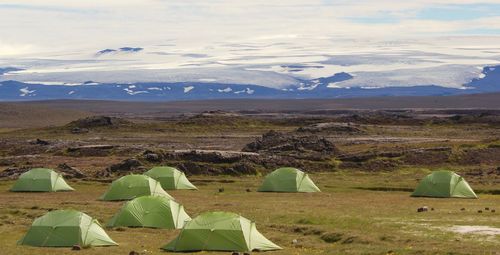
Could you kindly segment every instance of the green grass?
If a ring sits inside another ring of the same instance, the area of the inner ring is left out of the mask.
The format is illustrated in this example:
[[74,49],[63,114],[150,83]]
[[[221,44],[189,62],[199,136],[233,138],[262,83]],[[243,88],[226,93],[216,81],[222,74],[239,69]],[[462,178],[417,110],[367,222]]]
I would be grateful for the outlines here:
[[[264,193],[256,192],[262,177],[230,177],[226,176],[210,177],[196,176],[191,178],[194,184],[199,186],[200,191],[174,191],[168,192],[184,205],[189,215],[194,216],[202,212],[220,210],[235,212],[256,222],[258,229],[268,238],[285,249],[281,251],[271,252],[265,254],[386,254],[391,251],[397,254],[494,254],[500,246],[500,236],[462,235],[446,230],[455,225],[479,225],[500,227],[500,213],[485,212],[480,215],[477,210],[487,207],[494,208],[500,206],[500,196],[481,194],[479,199],[449,199],[411,198],[408,193],[417,183],[416,178],[426,174],[427,169],[404,169],[390,173],[371,173],[344,171],[311,175],[323,192],[314,194]],[[122,202],[105,202],[96,200],[107,188],[108,184],[89,182],[69,182],[77,191],[68,193],[13,193],[7,192],[13,181],[1,181],[0,186],[0,246],[3,254],[74,254],[69,248],[40,248],[17,246],[16,242],[23,236],[34,218],[42,215],[50,209],[76,209],[87,213],[104,223],[120,208]],[[114,247],[85,249],[78,254],[127,254],[132,250],[140,252],[146,250],[145,254],[168,254],[158,249],[175,237],[179,231],[132,228],[106,230],[108,234],[121,245]],[[402,190],[386,191],[369,190],[375,187],[396,187]],[[478,184],[479,188],[487,190],[499,189],[496,185]],[[422,205],[435,210],[417,214],[416,209]],[[202,252],[197,254],[229,254],[213,252]],[[222,193],[217,192],[221,186],[226,190]]]

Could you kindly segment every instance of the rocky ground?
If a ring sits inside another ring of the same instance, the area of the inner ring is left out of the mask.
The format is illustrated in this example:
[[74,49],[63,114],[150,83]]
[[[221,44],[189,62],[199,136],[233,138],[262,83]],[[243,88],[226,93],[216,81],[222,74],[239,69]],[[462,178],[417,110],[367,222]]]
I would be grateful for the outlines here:
[[244,114],[234,112],[210,111],[195,115],[182,115],[146,121],[138,117],[124,118],[105,116],[95,116],[74,120],[63,126],[41,128],[21,129],[0,133],[0,171],[0,178],[14,178],[27,169],[34,167],[51,167],[59,170],[69,177],[89,179],[104,179],[131,173],[138,173],[156,165],[173,165],[191,175],[251,175],[262,174],[281,166],[294,166],[309,172],[327,172],[345,170],[374,172],[383,171],[394,171],[401,168],[452,168],[460,172],[490,181],[497,181],[500,164],[500,117],[493,112],[460,112],[456,114],[423,112],[418,114],[409,111],[397,112],[370,112],[340,113],[332,115],[289,115],[285,116]]

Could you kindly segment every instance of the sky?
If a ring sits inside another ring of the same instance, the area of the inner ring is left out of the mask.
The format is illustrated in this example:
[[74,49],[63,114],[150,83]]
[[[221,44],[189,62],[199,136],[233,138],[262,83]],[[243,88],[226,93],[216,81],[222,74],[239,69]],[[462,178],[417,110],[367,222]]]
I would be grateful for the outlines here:
[[139,45],[172,41],[181,42],[202,41],[208,44],[223,41],[245,42],[276,37],[298,37],[315,38],[320,37],[388,39],[452,35],[500,35],[500,0],[459,0],[455,1],[443,0],[420,0],[406,1],[384,0],[377,1],[369,0],[350,1],[346,0],[254,0],[250,1],[232,0],[96,0],[75,1],[59,0],[0,0],[0,56],[12,56],[55,51],[59,49],[73,50],[109,47],[125,44]]
[[[273,72],[279,74],[265,78],[238,82],[271,83],[281,86],[290,83],[289,75],[312,78],[331,75],[339,71],[349,71],[357,77],[344,86],[353,86],[368,82],[375,87],[390,83],[389,72],[404,69],[404,74],[394,78],[410,77],[415,68],[423,70],[441,70],[448,79],[440,82],[447,86],[460,86],[463,81],[480,74],[480,67],[499,62],[500,14],[500,0],[415,0],[411,1],[391,0],[286,0],[95,0],[0,0],[0,66],[18,66],[39,72],[59,72],[118,69],[155,69],[170,70],[197,66],[213,72],[212,68],[233,68],[230,73],[219,72],[224,79],[235,74],[236,66],[252,75]],[[124,46],[141,47],[146,50],[133,56],[115,55],[96,57],[96,52],[103,49],[116,49]],[[323,69],[311,68],[303,72],[290,73],[283,69],[282,64],[325,64]],[[352,64],[352,60],[341,57],[346,62],[331,64],[333,55],[362,55],[367,63]],[[189,76],[185,70],[183,76],[168,75],[157,78],[177,81]],[[196,79],[220,80],[219,77],[207,77],[201,73]],[[102,78],[103,82],[115,79],[117,75]],[[32,75],[23,79],[41,78]],[[390,54],[400,54],[395,60]],[[419,81],[415,82],[438,82],[431,80]],[[44,75],[45,79],[58,79]],[[395,85],[401,80],[392,80]]]

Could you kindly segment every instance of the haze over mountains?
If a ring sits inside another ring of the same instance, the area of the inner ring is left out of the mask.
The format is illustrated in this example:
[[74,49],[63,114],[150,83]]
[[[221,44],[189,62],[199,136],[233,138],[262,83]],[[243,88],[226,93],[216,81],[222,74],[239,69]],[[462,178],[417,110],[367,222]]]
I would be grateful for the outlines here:
[[[48,58],[28,58],[3,60],[0,70],[0,100],[86,99],[129,100],[156,100],[161,101],[191,99],[252,98],[333,98],[379,96],[404,96],[449,95],[493,92],[500,91],[500,47],[494,46],[500,39],[493,36],[487,40],[491,45],[479,47],[465,47],[478,42],[479,38],[436,38],[432,48],[422,42],[386,42],[360,43],[355,52],[346,42],[325,41],[324,45],[313,50],[299,47],[287,39],[275,44],[221,45],[217,47],[180,51],[178,46],[124,47],[108,48],[92,52]],[[450,45],[443,47],[443,41],[449,41]]]

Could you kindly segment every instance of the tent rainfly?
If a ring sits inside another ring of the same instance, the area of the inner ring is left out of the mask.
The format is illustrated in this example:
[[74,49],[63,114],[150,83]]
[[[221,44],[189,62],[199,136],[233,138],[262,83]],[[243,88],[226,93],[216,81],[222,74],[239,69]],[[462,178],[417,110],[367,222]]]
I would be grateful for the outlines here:
[[116,227],[120,226],[129,227],[143,227],[169,229],[179,229],[183,227],[185,223],[191,219],[184,210],[183,206],[172,200],[165,197],[149,196],[142,196],[127,202],[121,209],[106,225],[108,227]]
[[146,175],[160,182],[163,189],[166,190],[186,189],[193,190],[198,189],[189,181],[184,173],[175,168],[171,167],[155,167],[144,173]]
[[157,181],[147,176],[143,175],[126,175],[113,182],[110,187],[105,194],[100,197],[101,200],[113,201],[120,200],[129,200],[133,199],[137,197],[150,195],[155,196],[161,196],[173,199],[167,192],[162,189],[161,184]]
[[17,243],[21,245],[44,247],[70,247],[77,245],[82,247],[101,246],[114,246],[118,244],[112,240],[101,227],[98,221],[86,214],[75,210],[56,210],[48,213],[38,218],[33,222],[31,227],[22,239]]
[[41,168],[34,168],[29,171],[22,174],[14,184],[10,191],[17,192],[45,192],[68,191],[73,191],[74,189],[67,184],[63,178],[61,174],[57,173],[51,169]]
[[223,212],[207,212],[198,216],[186,224],[176,239],[173,240],[161,249],[174,252],[203,251],[236,251],[241,252],[278,250],[282,249],[262,235],[256,228],[255,223],[243,217],[233,213]]
[[416,197],[423,197],[452,198],[477,198],[477,195],[475,193],[466,181],[466,180],[457,174],[451,171],[442,170],[440,171],[435,171],[423,178],[411,196]]
[[289,167],[277,169],[271,173],[266,176],[261,186],[258,190],[260,192],[320,192],[320,190],[309,177],[306,173],[298,169]]

